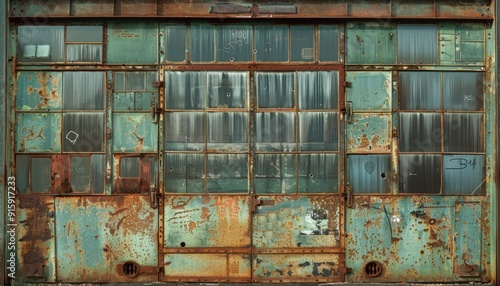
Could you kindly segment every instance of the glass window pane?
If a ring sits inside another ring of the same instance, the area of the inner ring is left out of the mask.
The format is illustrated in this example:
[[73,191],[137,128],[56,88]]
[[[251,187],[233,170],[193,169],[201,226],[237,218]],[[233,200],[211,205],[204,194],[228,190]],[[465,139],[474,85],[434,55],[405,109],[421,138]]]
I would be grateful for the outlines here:
[[338,72],[333,71],[331,72],[298,72],[299,102],[299,106],[301,110],[316,109],[338,109]]
[[484,194],[485,188],[485,179],[484,175],[485,167],[485,159],[484,155],[444,155],[443,161],[443,188],[444,194],[450,194],[479,195]]
[[166,150],[188,150],[201,151],[205,149],[204,122],[204,114],[200,112],[172,113],[167,112],[165,119],[165,146]]
[[294,96],[295,92],[294,73],[257,73],[257,77],[256,81],[257,87],[257,92],[258,108],[291,108],[295,106]]
[[303,154],[299,156],[299,168],[298,172],[299,176],[298,181],[298,189],[299,193],[333,193],[338,192],[338,155],[334,154]]
[[296,150],[295,116],[295,113],[255,113],[256,143],[257,150],[268,151],[291,151]]
[[167,109],[204,109],[206,100],[207,86],[206,73],[202,72],[166,72],[166,103]]
[[441,114],[421,113],[400,113],[400,129],[399,144],[401,152],[441,152]]
[[348,169],[348,181],[353,190],[354,193],[390,193],[391,184],[391,172],[390,155],[349,155],[347,159]]
[[277,194],[296,193],[296,156],[293,154],[257,154],[255,158],[255,189],[256,193],[272,193]]
[[63,61],[64,45],[64,26],[18,26],[18,35],[17,39],[18,41],[19,61],[32,62],[59,62]]
[[441,105],[440,72],[400,72],[400,105],[402,110],[441,110]]
[[166,61],[173,62],[181,62],[185,60],[186,52],[186,45],[185,41],[186,31],[186,25],[166,25],[165,31],[166,45]]
[[66,42],[93,43],[91,42],[97,43],[101,43],[103,36],[103,30],[101,26],[67,26],[67,35]]
[[51,182],[51,158],[38,158],[36,157],[31,159],[31,193],[46,193],[50,192]]
[[238,26],[226,25],[224,26],[219,26],[217,30],[217,62],[248,62],[252,60],[252,26]]
[[407,25],[400,24],[397,26],[398,46],[398,62],[406,64],[438,64],[438,38],[437,25],[429,24]]
[[104,73],[100,72],[63,72],[63,110],[104,110]]
[[338,26],[332,25],[320,25],[319,28],[320,35],[319,46],[319,61],[331,61],[335,62],[338,61],[339,48],[338,39]]
[[102,45],[90,44],[68,44],[66,47],[66,56],[68,62],[95,62],[99,63],[102,59]]
[[83,113],[67,113],[63,114],[63,144],[65,152],[104,152],[104,114],[101,112],[92,112],[94,113],[87,112]]
[[91,166],[91,156],[82,157],[78,157],[74,156],[76,157],[71,157],[70,164],[70,181],[71,191],[76,193],[81,192],[89,192],[91,184],[91,173],[92,175]]
[[323,113],[317,112],[307,112],[299,113],[299,150],[322,151],[338,151],[338,113],[334,112]]
[[399,167],[400,171],[399,182],[399,193],[430,193],[439,194],[441,186],[441,155],[427,154],[424,155],[420,154],[400,154],[399,159]]
[[127,91],[144,91],[146,90],[145,83],[146,72],[126,72],[125,75],[125,86]]
[[16,172],[16,191],[20,193],[28,193],[29,191],[29,177],[30,157],[27,155],[16,155],[16,166],[15,164]]
[[194,62],[214,62],[214,37],[215,30],[214,26],[210,25],[192,25],[190,31],[190,44],[191,60]]
[[291,61],[296,62],[309,62],[314,61],[315,54],[314,47],[314,26],[290,26],[290,31],[291,57]]
[[125,91],[125,73],[123,72],[116,72],[114,75],[114,91]]
[[248,156],[245,154],[219,154],[213,155],[209,154],[208,157],[207,167],[208,179],[208,193],[248,193]]
[[242,151],[248,149],[248,113],[208,113],[208,142],[207,146],[209,150]]
[[205,183],[205,155],[201,154],[165,154],[165,184],[166,192],[173,193],[203,193],[205,189],[204,187]]
[[257,62],[288,62],[288,26],[262,26],[258,25],[254,27],[255,39],[255,58]]
[[208,72],[207,77],[208,77],[209,107],[214,108],[242,108],[246,107],[247,95],[247,73],[229,72]]
[[475,111],[484,110],[483,72],[443,72],[443,79],[444,107],[447,110],[473,110]]
[[104,155],[98,154],[97,155],[93,155],[91,156],[92,164],[92,193],[97,194],[102,194],[104,191],[104,163],[105,163],[104,159]]
[[484,152],[483,118],[483,114],[474,114],[453,113],[449,114],[445,114],[444,139],[445,137],[444,144],[445,152]]
[[123,178],[126,177],[132,178],[141,176],[140,175],[140,158],[138,157],[124,157],[120,158],[120,172],[119,176]]

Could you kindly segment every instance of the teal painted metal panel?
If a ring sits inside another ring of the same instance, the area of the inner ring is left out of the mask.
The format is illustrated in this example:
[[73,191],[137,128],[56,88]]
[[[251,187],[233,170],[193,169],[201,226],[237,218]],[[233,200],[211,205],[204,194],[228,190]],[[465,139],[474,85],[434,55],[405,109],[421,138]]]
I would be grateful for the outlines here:
[[482,224],[482,219],[483,215],[482,211],[483,205],[479,203],[457,202],[455,206],[455,211],[454,258],[454,271],[458,278],[478,278],[482,270],[482,243],[483,239]]
[[391,107],[392,87],[391,72],[347,72],[346,77],[346,81],[352,85],[346,88],[346,100],[352,102],[354,112],[365,111],[390,111]]
[[16,150],[19,152],[59,152],[61,149],[60,135],[61,129],[61,115],[57,113],[18,113],[17,118],[17,127]]
[[158,63],[158,24],[154,23],[134,22],[113,22],[108,25],[107,63],[114,64],[149,64]]
[[347,64],[396,64],[396,28],[395,24],[372,22],[356,22],[347,24],[347,42],[346,46],[347,52]]
[[391,114],[354,114],[353,117],[352,123],[346,125],[347,153],[389,153],[391,150]]
[[19,72],[17,79],[17,93],[16,102],[17,110],[61,110],[62,102],[62,72]]
[[117,111],[148,111],[151,109],[152,101],[155,100],[157,96],[156,93],[138,92],[123,92],[119,93],[113,93],[113,109]]
[[440,52],[440,64],[474,64],[483,65],[485,58],[485,27],[483,23],[471,23],[450,22],[439,24],[440,40],[439,38]]
[[153,119],[151,114],[127,113],[114,114],[113,121],[113,152],[154,152],[157,150],[158,142],[158,137],[157,124],[153,123]]

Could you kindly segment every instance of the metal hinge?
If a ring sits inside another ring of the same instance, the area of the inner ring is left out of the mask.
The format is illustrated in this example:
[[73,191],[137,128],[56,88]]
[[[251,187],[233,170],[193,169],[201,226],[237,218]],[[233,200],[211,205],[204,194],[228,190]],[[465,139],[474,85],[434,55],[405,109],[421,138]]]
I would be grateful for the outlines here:
[[274,199],[257,199],[257,197],[252,195],[251,200],[252,213],[255,213],[258,206],[274,206],[275,204],[275,203]]
[[347,81],[343,81],[342,84],[343,87],[347,87],[348,88],[352,87],[352,83]]
[[156,88],[160,87],[164,87],[165,83],[164,81],[153,81],[152,85],[154,86],[152,87],[158,87]]

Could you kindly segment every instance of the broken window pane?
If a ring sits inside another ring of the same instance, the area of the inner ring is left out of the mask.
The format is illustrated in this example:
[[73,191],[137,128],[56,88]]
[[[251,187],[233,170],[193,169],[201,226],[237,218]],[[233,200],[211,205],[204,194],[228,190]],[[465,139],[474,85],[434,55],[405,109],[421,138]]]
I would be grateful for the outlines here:
[[334,154],[304,154],[299,155],[298,186],[299,193],[331,193],[338,192],[338,155]]
[[208,157],[207,167],[208,179],[208,193],[248,193],[248,155],[244,154],[209,154]]
[[397,26],[398,46],[398,62],[405,64],[438,64],[438,36],[437,25],[431,24],[408,25],[400,24]]
[[319,61],[330,61],[334,62],[338,61],[339,48],[338,39],[338,26],[332,25],[320,25],[319,28],[320,37],[319,44]]
[[349,177],[348,181],[353,190],[354,193],[389,193],[392,185],[391,180],[391,173],[390,155],[349,155],[347,160]]
[[328,72],[319,72],[316,71],[312,72],[298,72],[299,102],[299,106],[301,110],[316,109],[337,109],[338,105],[338,72],[334,71]]
[[66,56],[68,62],[96,62],[98,63],[102,61],[102,44],[95,45],[97,44],[68,44],[66,47]]
[[18,51],[20,51],[19,57],[19,61],[24,62],[63,62],[64,44],[64,26],[18,26]]
[[294,96],[295,92],[294,73],[287,72],[289,73],[257,73],[256,83],[257,85],[257,99],[259,108],[291,108],[295,106],[295,101]]
[[208,77],[209,107],[214,108],[241,108],[246,107],[247,95],[247,73],[241,72],[208,72]]
[[444,139],[445,137],[444,144],[445,152],[484,152],[483,118],[483,114],[450,113],[445,114]]
[[104,72],[63,72],[63,110],[104,110]]
[[399,193],[428,193],[439,194],[441,186],[441,155],[435,154],[400,154],[399,159],[399,170],[400,174],[399,179]]
[[192,25],[190,31],[190,43],[191,61],[196,62],[214,62],[214,46],[215,30],[214,26],[210,25]]
[[204,114],[200,112],[193,112],[173,113],[167,112],[165,119],[165,146],[166,150],[175,150],[179,151],[184,150],[189,150],[200,151],[205,149],[204,120]]
[[484,104],[483,77],[483,73],[479,72],[443,72],[443,82],[444,104],[444,108],[447,110],[457,110],[478,111],[484,109]]
[[49,193],[51,185],[51,161],[52,161],[50,157],[32,157],[31,160],[31,193]]
[[63,130],[64,152],[104,152],[104,114],[101,112],[83,112],[81,113],[67,113],[63,114]]
[[205,189],[205,155],[201,154],[165,154],[165,186],[166,192],[173,193],[203,193]]
[[223,26],[219,26],[217,30],[217,40],[216,44],[217,48],[217,62],[248,62],[252,60],[252,26],[241,26],[225,25]]
[[167,72],[165,76],[166,78],[166,107],[169,109],[204,109],[205,107],[207,91],[207,84],[206,73],[202,72]]
[[29,191],[29,175],[30,161],[30,157],[27,155],[16,155],[16,166],[15,164],[16,172],[16,191],[20,193],[28,193]]
[[102,194],[104,191],[104,155],[100,154],[96,154],[91,156],[92,164],[92,193],[97,194]]
[[185,40],[186,34],[186,25],[166,25],[165,31],[166,45],[166,61],[171,62],[182,62],[185,60],[186,52],[186,44]]
[[485,186],[485,179],[484,175],[485,167],[485,159],[484,155],[444,155],[443,162],[444,173],[443,176],[443,190],[444,194],[453,194],[476,195],[484,194]]
[[315,54],[314,47],[314,26],[290,26],[290,43],[291,61],[296,62],[309,62],[314,61]]
[[399,144],[401,152],[441,152],[441,114],[423,113],[400,113],[400,129]]
[[70,183],[72,192],[90,192],[91,173],[92,175],[91,164],[91,156],[82,157],[78,157],[74,156],[75,157],[71,157],[70,164]]
[[295,113],[276,113],[255,113],[256,143],[257,150],[268,151],[291,151],[296,150],[295,123]]
[[296,154],[257,154],[255,158],[255,193],[279,193],[283,194],[290,193],[296,193]]
[[254,27],[255,43],[255,61],[260,62],[288,62],[288,26],[276,26],[278,25],[266,26],[257,25]]
[[248,149],[248,113],[208,113],[208,149],[214,149],[228,151],[242,151]]
[[338,113],[334,112],[305,112],[303,113],[299,113],[299,128],[300,132],[299,145],[299,150],[322,151],[338,151]]
[[101,43],[103,36],[103,30],[101,26],[67,26],[67,35],[66,42],[91,43]]
[[120,177],[125,178],[125,177],[132,178],[139,177],[140,175],[140,158],[138,157],[124,157],[120,158]]
[[400,105],[402,110],[441,110],[441,93],[440,72],[400,72]]

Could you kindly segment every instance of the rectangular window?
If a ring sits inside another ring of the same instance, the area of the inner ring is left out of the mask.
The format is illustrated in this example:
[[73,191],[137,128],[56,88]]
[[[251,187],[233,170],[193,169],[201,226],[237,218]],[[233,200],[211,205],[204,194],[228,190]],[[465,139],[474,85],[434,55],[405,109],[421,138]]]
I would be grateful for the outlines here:
[[438,64],[438,29],[437,25],[431,24],[420,24],[416,25],[398,24],[397,28],[398,44],[398,62],[402,64]]
[[217,26],[216,47],[217,62],[248,62],[252,61],[252,26],[248,25],[244,26],[238,25],[225,25],[223,26]]
[[211,25],[190,25],[190,49],[191,61],[196,62],[215,62],[215,27]]
[[101,26],[68,26],[66,30],[66,56],[68,62],[94,62],[98,63],[102,61],[102,45],[103,31]]
[[335,25],[319,25],[319,60],[321,62],[339,62],[339,44],[338,42],[339,38],[339,27]]
[[187,30],[185,25],[166,25],[165,29],[166,49],[165,47],[166,53],[165,57],[167,62],[184,62],[186,58],[186,32]]
[[392,186],[391,175],[391,160],[390,155],[349,155],[347,159],[347,165],[349,176],[356,178],[355,180],[349,179],[350,184],[356,193],[389,193]]
[[288,62],[288,53],[289,31],[288,26],[270,25],[258,25],[254,26],[255,46],[255,62]]
[[297,185],[296,166],[296,154],[257,154],[255,158],[255,184],[256,192],[264,194],[267,193],[279,193],[284,194],[296,192]]
[[315,57],[314,38],[314,26],[290,26],[290,57],[292,62],[310,62],[314,61]]
[[285,73],[256,73],[257,93],[257,104],[259,108],[291,108],[295,107],[295,82],[294,73],[289,72]]

